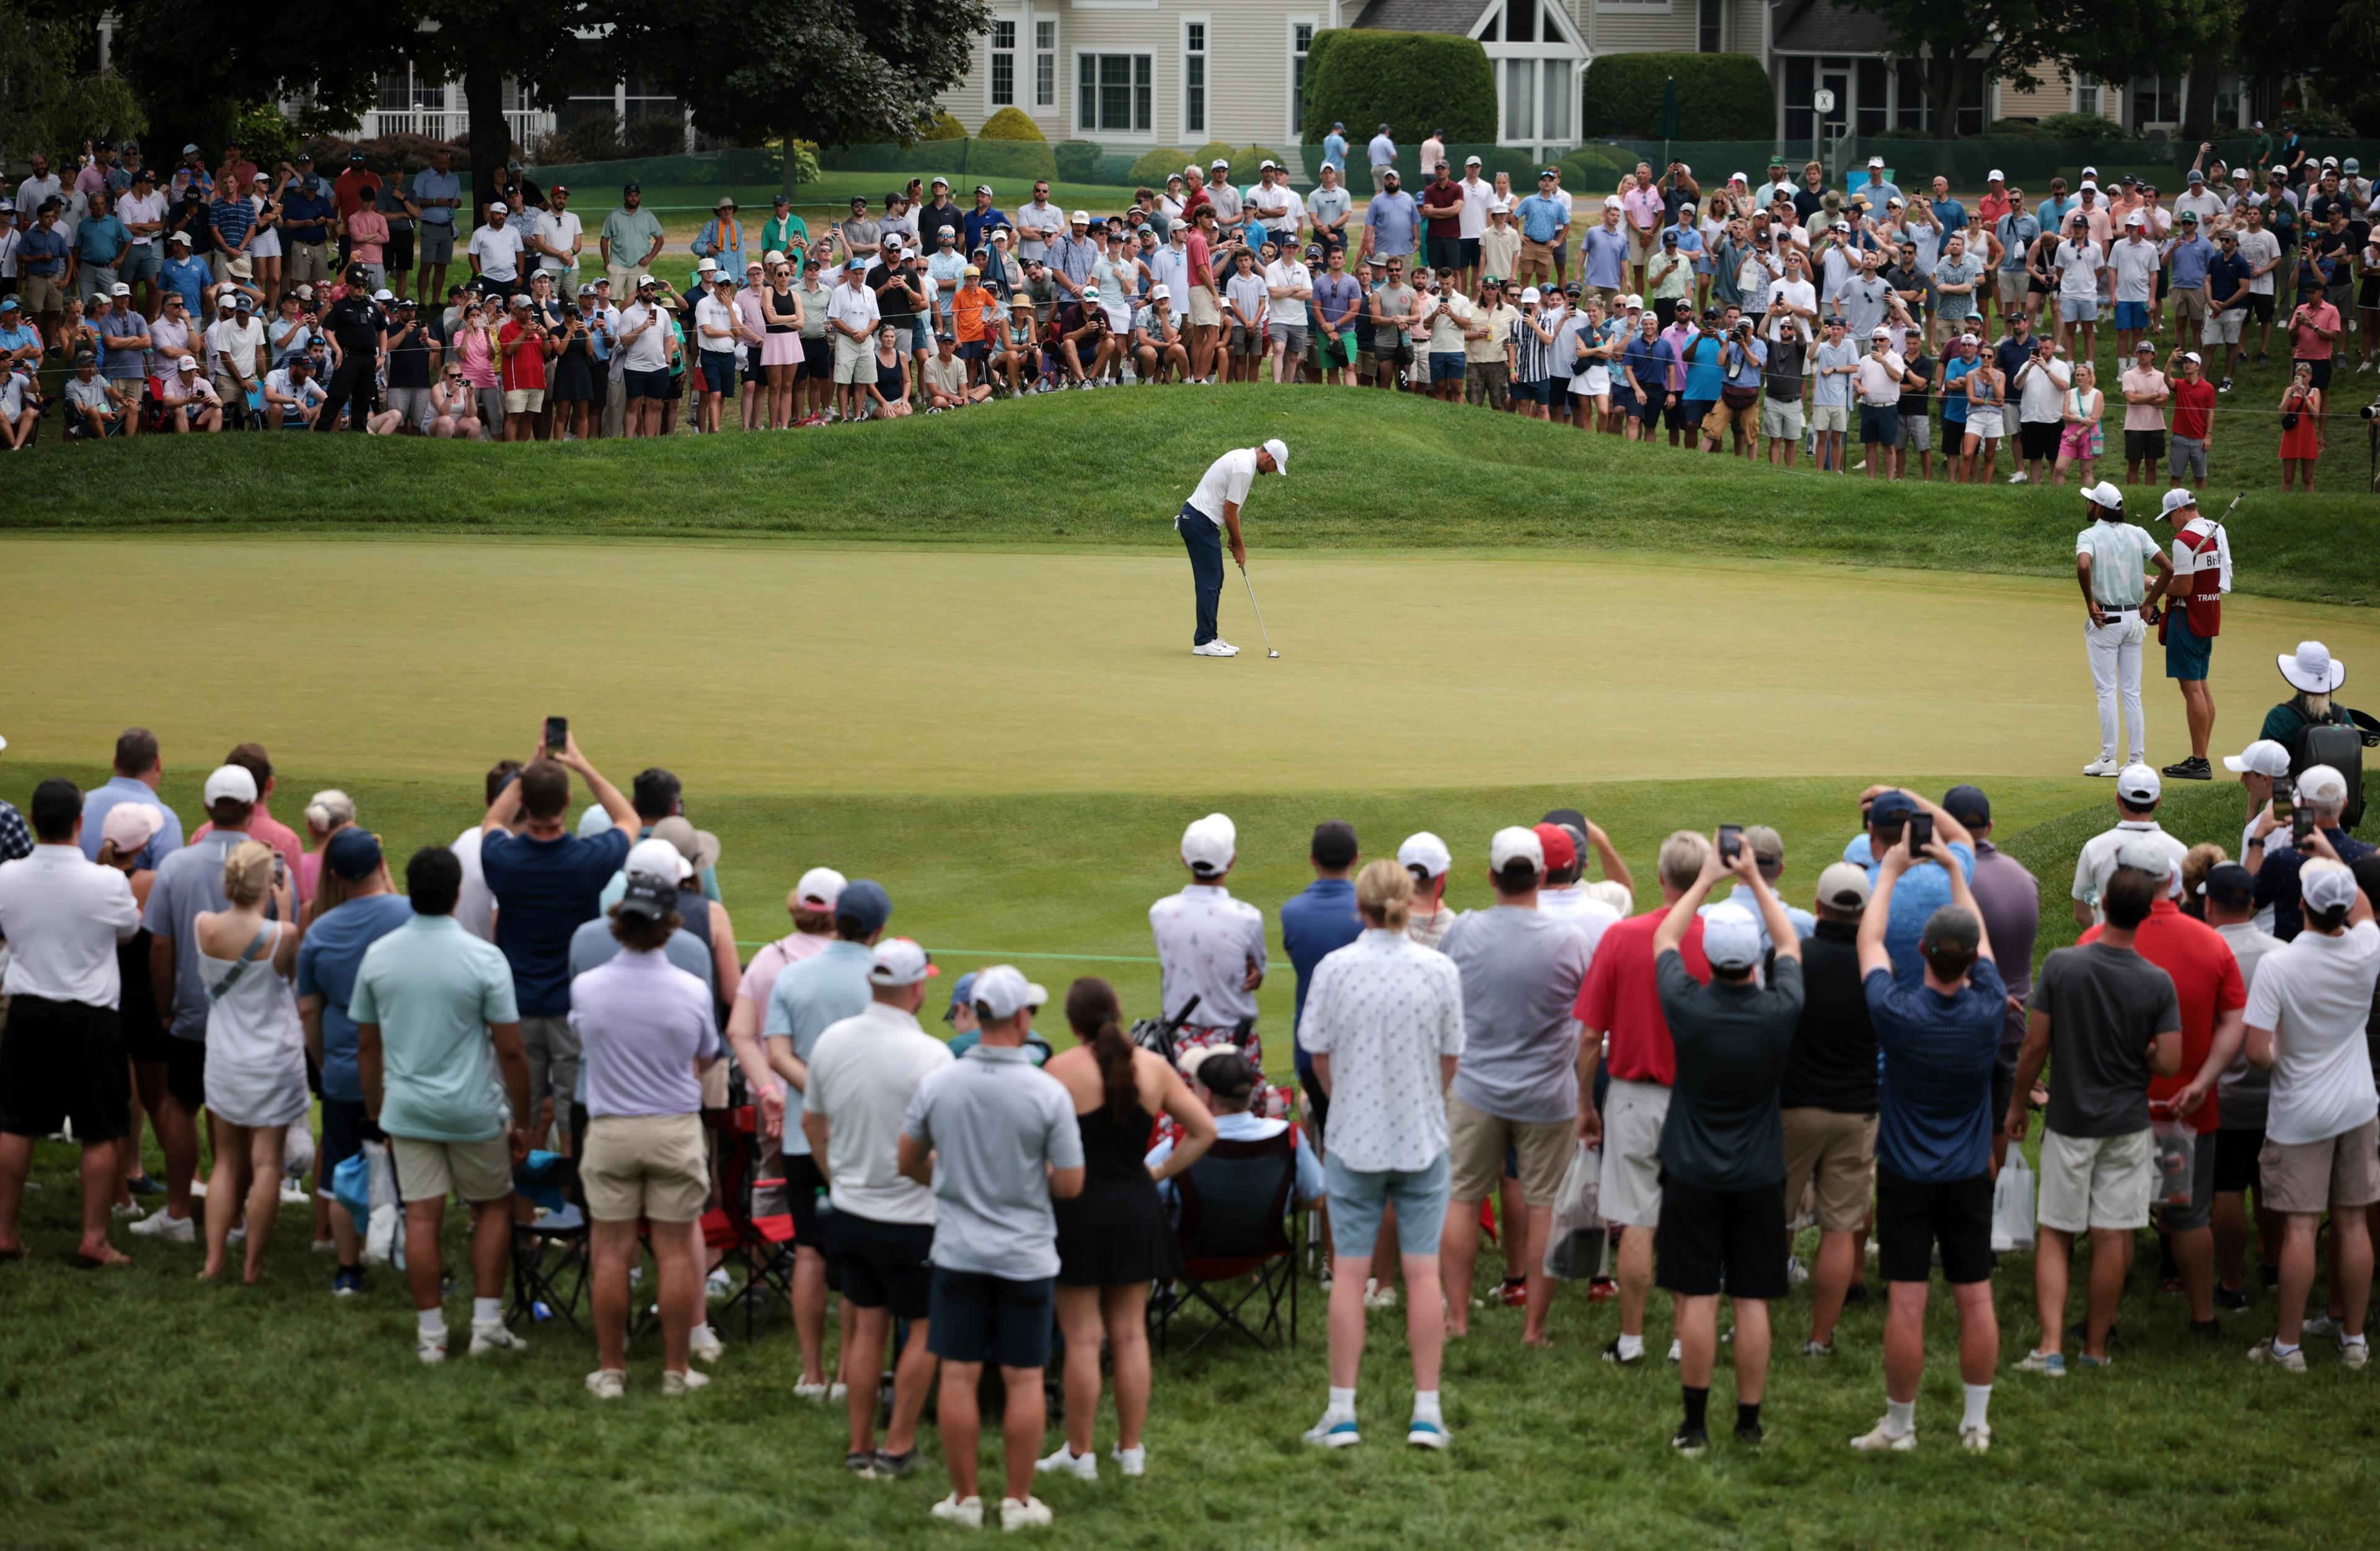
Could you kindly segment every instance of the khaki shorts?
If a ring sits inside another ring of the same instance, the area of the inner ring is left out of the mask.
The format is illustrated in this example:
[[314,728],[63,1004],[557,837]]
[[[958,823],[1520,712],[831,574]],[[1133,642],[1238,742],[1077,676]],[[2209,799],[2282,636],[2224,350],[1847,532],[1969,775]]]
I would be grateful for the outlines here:
[[2029,273],[2021,267],[2015,270],[2002,269],[1996,272],[1996,295],[2004,305],[2010,308],[2022,308],[2026,301],[2029,280]]
[[1723,399],[1716,403],[1701,423],[1706,435],[1724,439],[1731,427],[1748,440],[1755,440],[1759,432],[1761,409],[1765,396],[1739,408],[1729,405]]
[[452,1192],[469,1204],[503,1200],[513,1194],[512,1159],[507,1137],[501,1135],[473,1142],[446,1142],[395,1136],[389,1138],[401,1196],[407,1201],[440,1200]]
[[1524,238],[1522,247],[1517,277],[1553,273],[1553,245]]
[[623,302],[633,297],[636,286],[649,271],[640,266],[608,264],[606,273],[611,283],[613,297]]
[[1507,1146],[1517,1152],[1524,1199],[1532,1206],[1551,1206],[1560,1195],[1562,1179],[1573,1153],[1577,1133],[1574,1118],[1544,1122],[1513,1121],[1488,1115],[1450,1094],[1447,1099],[1451,1200],[1469,1203],[1488,1199],[1499,1193]]
[[2108,1137],[2074,1138],[2046,1130],[2041,1142],[2037,1220],[2040,1226],[2073,1234],[2091,1230],[2133,1230],[2147,1226],[2154,1179],[2152,1133],[2147,1129]]
[[67,299],[61,276],[28,275],[23,278],[20,303],[24,311],[30,316],[62,312]]
[[1781,400],[1767,397],[1765,393],[1759,409],[1761,435],[1770,438],[1799,442],[1803,432],[1804,416],[1803,406],[1798,399]]
[[1200,285],[1188,286],[1188,321],[1194,327],[1215,327],[1220,325],[1221,317],[1220,302],[1212,289]]
[[2373,1120],[2339,1135],[2312,1143],[2284,1144],[2266,1138],[2259,1154],[2258,1205],[2282,1213],[2311,1214],[2380,1202],[2380,1120]]
[[1865,1226],[1873,1186],[1875,1143],[1878,1122],[1876,1115],[1847,1114],[1806,1107],[1783,1109],[1782,1118],[1786,1172],[1786,1201],[1789,1218],[1798,1216],[1804,1188],[1815,1184],[1815,1218],[1822,1232],[1854,1232]]
[[292,286],[326,281],[332,273],[331,259],[332,251],[327,243],[291,242],[285,261],[285,282]]
[[870,342],[838,333],[833,340],[833,382],[840,385],[871,385],[876,380],[874,347]]
[[589,1215],[601,1221],[632,1221],[640,1218],[662,1222],[690,1222],[700,1217],[709,1194],[710,1181],[700,1118],[697,1114],[657,1116],[601,1116],[590,1119],[578,1170]]
[[1608,1222],[1636,1228],[1658,1227],[1662,1199],[1659,1137],[1671,1099],[1671,1089],[1656,1084],[1614,1080],[1609,1085],[1603,1118],[1603,1158],[1599,1180],[1599,1209]]
[[1633,264],[1644,265],[1659,247],[1658,229],[1649,233],[1641,231],[1629,222],[1627,227],[1630,261]]
[[2176,323],[2176,337],[2181,337],[2184,327],[2194,324],[2203,327],[2207,309],[2207,300],[2204,291],[2199,287],[2174,291],[2172,297]]
[[504,397],[507,414],[536,414],[542,408],[545,398],[545,389],[505,389]]
[[1850,411],[1847,406],[1813,406],[1810,411],[1810,427],[1817,432],[1840,432],[1848,430],[1850,424]]

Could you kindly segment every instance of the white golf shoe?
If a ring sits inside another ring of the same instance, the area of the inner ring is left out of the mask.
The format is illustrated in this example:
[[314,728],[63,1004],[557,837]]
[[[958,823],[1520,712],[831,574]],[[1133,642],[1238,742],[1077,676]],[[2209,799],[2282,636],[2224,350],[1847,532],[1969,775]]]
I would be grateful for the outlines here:
[[1240,649],[1219,638],[1194,647],[1192,654],[1204,657],[1229,658],[1239,654]]

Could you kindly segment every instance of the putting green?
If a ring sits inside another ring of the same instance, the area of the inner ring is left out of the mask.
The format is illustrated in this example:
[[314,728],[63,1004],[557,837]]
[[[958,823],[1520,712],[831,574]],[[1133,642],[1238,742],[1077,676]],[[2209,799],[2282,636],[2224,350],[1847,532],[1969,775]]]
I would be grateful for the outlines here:
[[[1912,767],[2010,777],[2072,774],[2096,747],[2095,719],[2072,588],[2023,579],[1559,552],[1444,554],[1257,552],[1254,574],[1281,660],[1269,661],[1236,576],[1223,597],[1223,629],[1245,649],[1231,661],[1191,659],[1187,563],[1169,542],[1142,554],[722,544],[142,539],[0,542],[0,654],[10,669],[4,733],[25,760],[89,761],[124,724],[144,722],[177,749],[260,737],[285,765],[437,781],[528,746],[544,714],[566,714],[614,774],[658,757],[714,792],[830,794],[1375,790],[1710,777],[1850,775]],[[2229,603],[2214,680],[2228,748],[2280,691],[2270,654],[2313,635],[2350,663],[2380,661],[2380,623],[2366,612],[2255,599]],[[2179,707],[2152,641],[2146,687],[2153,757],[2180,755]]]

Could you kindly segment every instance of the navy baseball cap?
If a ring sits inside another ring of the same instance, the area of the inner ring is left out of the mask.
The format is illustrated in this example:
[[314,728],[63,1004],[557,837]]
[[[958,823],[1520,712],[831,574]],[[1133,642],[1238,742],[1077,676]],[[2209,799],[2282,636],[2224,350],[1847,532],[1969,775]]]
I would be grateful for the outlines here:
[[881,930],[889,919],[892,907],[889,895],[881,885],[871,879],[858,879],[846,884],[837,901],[834,914],[839,930],[848,922],[855,924],[858,936],[864,937]]
[[1870,823],[1880,823],[1896,818],[1904,819],[1918,810],[1915,803],[1909,795],[1898,790],[1889,790],[1878,795],[1872,804],[1869,812]]
[[978,975],[978,972],[968,972],[956,979],[952,988],[951,999],[942,1019],[945,1023],[954,1023],[955,1013],[961,1006],[968,1004]]
[[2208,873],[2199,889],[2202,894],[2233,907],[2244,906],[2252,903],[2255,890],[2255,876],[2240,864],[2227,861],[2216,865]]
[[382,851],[378,839],[370,831],[350,824],[334,833],[324,847],[323,861],[336,876],[352,883],[370,877],[382,865]]
[[1945,794],[1941,806],[1961,824],[1972,827],[1991,823],[1991,811],[1988,797],[1980,788],[1971,784],[1963,784],[1954,787]]

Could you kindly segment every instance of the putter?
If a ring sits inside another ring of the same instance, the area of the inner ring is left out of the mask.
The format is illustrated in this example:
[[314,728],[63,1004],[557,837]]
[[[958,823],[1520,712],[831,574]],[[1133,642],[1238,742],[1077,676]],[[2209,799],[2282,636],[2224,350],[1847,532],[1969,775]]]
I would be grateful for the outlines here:
[[1242,565],[1243,579],[1247,588],[1252,608],[1259,623],[1260,631],[1267,641],[1269,658],[1279,659],[1281,655],[1279,651],[1273,648],[1269,639],[1269,630],[1266,626],[1253,590],[1252,582],[1244,565]]

